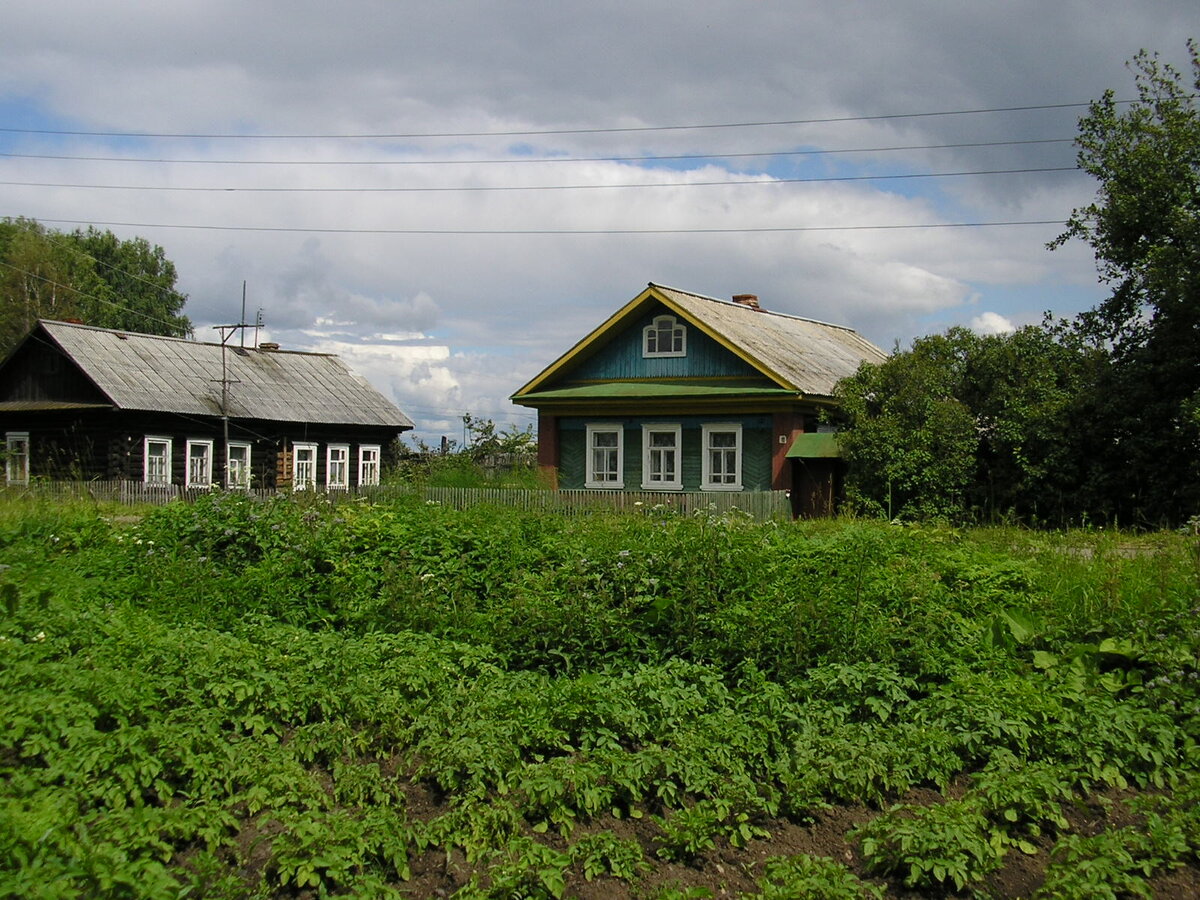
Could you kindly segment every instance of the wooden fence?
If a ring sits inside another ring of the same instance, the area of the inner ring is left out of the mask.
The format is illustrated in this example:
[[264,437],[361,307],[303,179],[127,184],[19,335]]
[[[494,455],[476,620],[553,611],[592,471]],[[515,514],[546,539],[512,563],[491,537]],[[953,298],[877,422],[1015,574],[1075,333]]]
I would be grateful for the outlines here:
[[[652,513],[658,509],[688,514],[704,511],[723,513],[736,509],[757,520],[786,519],[791,516],[790,505],[786,492],[636,492],[494,488],[456,488],[402,485],[385,485],[327,492],[315,492],[314,496],[333,502],[362,498],[372,502],[415,496],[429,503],[439,503],[459,509],[479,505],[492,505],[573,515],[582,515],[600,512]],[[128,481],[80,481],[76,482],[37,482],[22,486],[11,485],[0,488],[0,497],[106,502],[130,505],[158,505],[173,501],[189,502],[208,492],[174,485],[160,486]],[[276,496],[277,491],[251,490],[244,493],[262,499]]]

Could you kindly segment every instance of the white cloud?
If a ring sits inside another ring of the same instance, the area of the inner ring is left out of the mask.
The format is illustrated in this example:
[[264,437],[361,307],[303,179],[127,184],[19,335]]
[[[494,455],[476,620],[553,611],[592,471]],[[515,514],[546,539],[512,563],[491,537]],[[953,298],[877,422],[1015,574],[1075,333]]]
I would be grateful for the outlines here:
[[972,318],[970,322],[970,328],[979,334],[988,335],[996,335],[1010,333],[1017,330],[1011,320],[995,312],[986,311]]
[[[711,0],[677,3],[540,4],[521,11],[483,0],[421,5],[355,0],[334,5],[196,0],[146,6],[119,0],[10,0],[0,35],[0,111],[13,126],[85,131],[327,135],[320,139],[128,139],[0,134],[0,169],[0,214],[108,224],[122,236],[143,234],[175,260],[198,336],[212,339],[211,324],[237,321],[245,282],[249,319],[262,307],[268,331],[286,347],[336,351],[430,431],[448,430],[464,411],[522,424],[531,414],[508,403],[508,395],[653,280],[721,297],[749,290],[771,309],[851,325],[885,348],[923,332],[930,321],[992,329],[1037,318],[1044,308],[1069,316],[1100,291],[1087,248],[1043,249],[1062,227],[863,228],[965,222],[1062,221],[1095,192],[1087,178],[1068,172],[788,184],[774,179],[1050,168],[1073,165],[1069,142],[936,149],[937,145],[1071,139],[1082,107],[889,119],[878,116],[1086,102],[1108,88],[1130,93],[1124,61],[1145,45],[1179,62],[1185,35],[1200,32],[1195,0],[1165,0],[1150,6],[1107,0],[960,5],[871,1],[820,5]],[[863,153],[616,162],[611,157],[855,149],[933,147]],[[793,125],[615,132],[644,126],[784,121]],[[370,139],[351,135],[516,132],[542,134]],[[582,230],[679,230],[692,233],[552,234]],[[592,162],[530,162],[547,155],[586,157]],[[141,190],[46,185],[140,185]],[[624,188],[672,180],[692,186]],[[112,162],[115,155],[173,162]],[[514,234],[417,233],[440,231],[527,232]],[[575,183],[585,190],[529,190]]]

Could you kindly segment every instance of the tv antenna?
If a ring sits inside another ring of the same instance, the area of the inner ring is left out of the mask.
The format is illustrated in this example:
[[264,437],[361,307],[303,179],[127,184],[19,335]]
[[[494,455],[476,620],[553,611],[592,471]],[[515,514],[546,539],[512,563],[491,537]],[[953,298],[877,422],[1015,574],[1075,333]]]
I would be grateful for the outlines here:
[[[245,332],[251,325],[245,321],[246,289],[246,282],[243,280],[242,301],[242,313],[240,321],[235,324],[214,325],[213,329],[219,332],[220,336],[222,369],[220,378],[221,390],[220,406],[223,432],[222,465],[223,483],[225,487],[229,487],[229,423],[228,411],[230,386],[241,382],[229,377],[227,357],[228,343],[234,334],[238,332],[240,339],[240,348],[244,349]],[[260,307],[254,324],[255,332],[255,348],[258,344],[258,330],[263,326],[263,313]]]

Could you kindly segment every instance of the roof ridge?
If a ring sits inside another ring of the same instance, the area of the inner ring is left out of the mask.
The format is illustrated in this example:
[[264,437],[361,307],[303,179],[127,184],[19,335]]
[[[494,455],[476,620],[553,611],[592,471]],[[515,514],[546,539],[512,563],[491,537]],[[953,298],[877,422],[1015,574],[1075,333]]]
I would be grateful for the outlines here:
[[744,307],[732,301],[706,295],[668,285],[652,282],[648,282],[649,287],[665,289],[690,296],[696,298],[721,304],[726,307],[751,309],[755,314],[765,314],[847,331],[857,334],[856,329],[846,325],[842,325],[812,318],[778,311],[760,307],[756,308]]
[[129,329],[106,328],[83,323],[49,319],[38,319],[39,324],[60,326],[97,332],[156,340],[181,342],[194,346],[223,347],[258,352],[265,352],[338,358],[337,354],[312,350],[280,349],[265,351],[260,347],[243,347],[239,345],[224,345],[218,341],[207,341],[173,335],[157,335]]

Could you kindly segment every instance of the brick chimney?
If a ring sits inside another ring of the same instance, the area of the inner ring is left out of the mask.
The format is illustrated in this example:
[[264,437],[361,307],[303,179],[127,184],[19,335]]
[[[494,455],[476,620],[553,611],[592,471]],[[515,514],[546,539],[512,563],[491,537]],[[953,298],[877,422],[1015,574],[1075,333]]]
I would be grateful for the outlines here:
[[732,296],[733,303],[739,305],[747,307],[759,311],[760,307],[757,295],[753,294],[737,294]]

